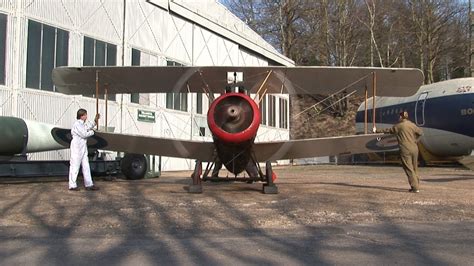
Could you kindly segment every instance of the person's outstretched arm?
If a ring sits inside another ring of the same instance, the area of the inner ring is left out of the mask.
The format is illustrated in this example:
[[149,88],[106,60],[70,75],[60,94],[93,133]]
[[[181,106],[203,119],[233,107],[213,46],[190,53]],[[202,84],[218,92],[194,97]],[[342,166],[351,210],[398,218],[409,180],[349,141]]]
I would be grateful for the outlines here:
[[392,127],[384,129],[377,129],[375,133],[393,134],[397,133],[396,132],[396,128],[397,127],[393,126]]
[[93,135],[94,135],[94,131],[90,129],[88,129],[87,125],[84,127],[80,125],[77,123],[76,122],[73,126],[73,127],[71,130],[72,133],[74,133],[80,137],[84,139],[85,139]]

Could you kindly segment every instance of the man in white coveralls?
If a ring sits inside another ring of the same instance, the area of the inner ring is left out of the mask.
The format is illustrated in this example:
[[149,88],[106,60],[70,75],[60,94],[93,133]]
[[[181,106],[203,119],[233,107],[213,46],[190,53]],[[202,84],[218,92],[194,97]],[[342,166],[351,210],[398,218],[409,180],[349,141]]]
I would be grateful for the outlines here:
[[82,170],[85,188],[87,190],[99,190],[99,188],[93,185],[88,158],[87,138],[92,136],[94,133],[93,129],[97,124],[100,115],[96,114],[94,122],[87,121],[87,112],[84,108],[77,111],[77,119],[74,123],[71,129],[72,140],[70,146],[71,155],[70,158],[69,183],[69,191],[79,191],[79,189],[76,182],[80,167],[82,166]]

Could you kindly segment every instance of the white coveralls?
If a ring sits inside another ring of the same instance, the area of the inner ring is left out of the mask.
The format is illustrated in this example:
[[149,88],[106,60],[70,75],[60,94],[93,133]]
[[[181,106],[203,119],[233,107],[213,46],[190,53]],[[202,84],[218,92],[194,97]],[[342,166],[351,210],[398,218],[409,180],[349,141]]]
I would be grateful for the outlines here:
[[69,188],[76,188],[77,186],[76,182],[79,170],[82,164],[82,170],[84,181],[85,187],[90,187],[94,185],[92,180],[88,158],[87,138],[95,134],[92,129],[96,124],[92,122],[85,122],[79,119],[73,125],[71,129],[72,140],[70,146],[71,155],[70,158],[69,183]]

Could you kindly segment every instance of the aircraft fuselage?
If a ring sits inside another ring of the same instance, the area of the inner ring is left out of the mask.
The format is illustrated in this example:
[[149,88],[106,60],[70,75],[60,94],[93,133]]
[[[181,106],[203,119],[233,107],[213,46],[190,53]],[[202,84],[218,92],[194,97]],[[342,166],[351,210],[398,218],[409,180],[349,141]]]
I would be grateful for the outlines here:
[[[463,156],[471,154],[474,148],[474,78],[462,78],[421,86],[415,95],[408,97],[376,97],[376,122],[377,128],[387,128],[398,122],[400,112],[405,111],[409,113],[410,120],[423,129],[424,135],[421,139],[421,144],[430,152],[435,155],[443,157]],[[358,132],[364,132],[365,103],[362,103],[358,110],[356,117],[356,127]],[[372,126],[372,100],[368,100],[368,127],[370,132]]]
[[260,112],[258,107],[254,100],[244,93],[231,92],[222,95],[213,101],[208,111],[207,118],[209,127],[213,135],[214,143],[216,150],[217,156],[221,163],[232,173],[237,174],[245,170],[251,158],[252,147],[260,124]]

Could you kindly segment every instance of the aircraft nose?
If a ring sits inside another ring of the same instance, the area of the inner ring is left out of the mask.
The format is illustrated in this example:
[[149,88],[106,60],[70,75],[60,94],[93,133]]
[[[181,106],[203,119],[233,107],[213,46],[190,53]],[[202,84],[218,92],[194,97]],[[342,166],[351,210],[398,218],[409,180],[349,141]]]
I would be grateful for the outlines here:
[[235,120],[239,118],[241,110],[236,106],[232,106],[227,110],[228,120]]
[[251,124],[253,117],[253,111],[249,103],[244,99],[240,97],[228,97],[217,104],[214,115],[215,120],[217,125],[225,131],[229,133],[236,133],[241,132],[247,128]]
[[220,141],[234,144],[246,142],[254,138],[258,130],[260,122],[260,111],[256,103],[248,95],[240,93],[227,93],[220,96],[211,103],[207,116],[208,124],[213,136]]

